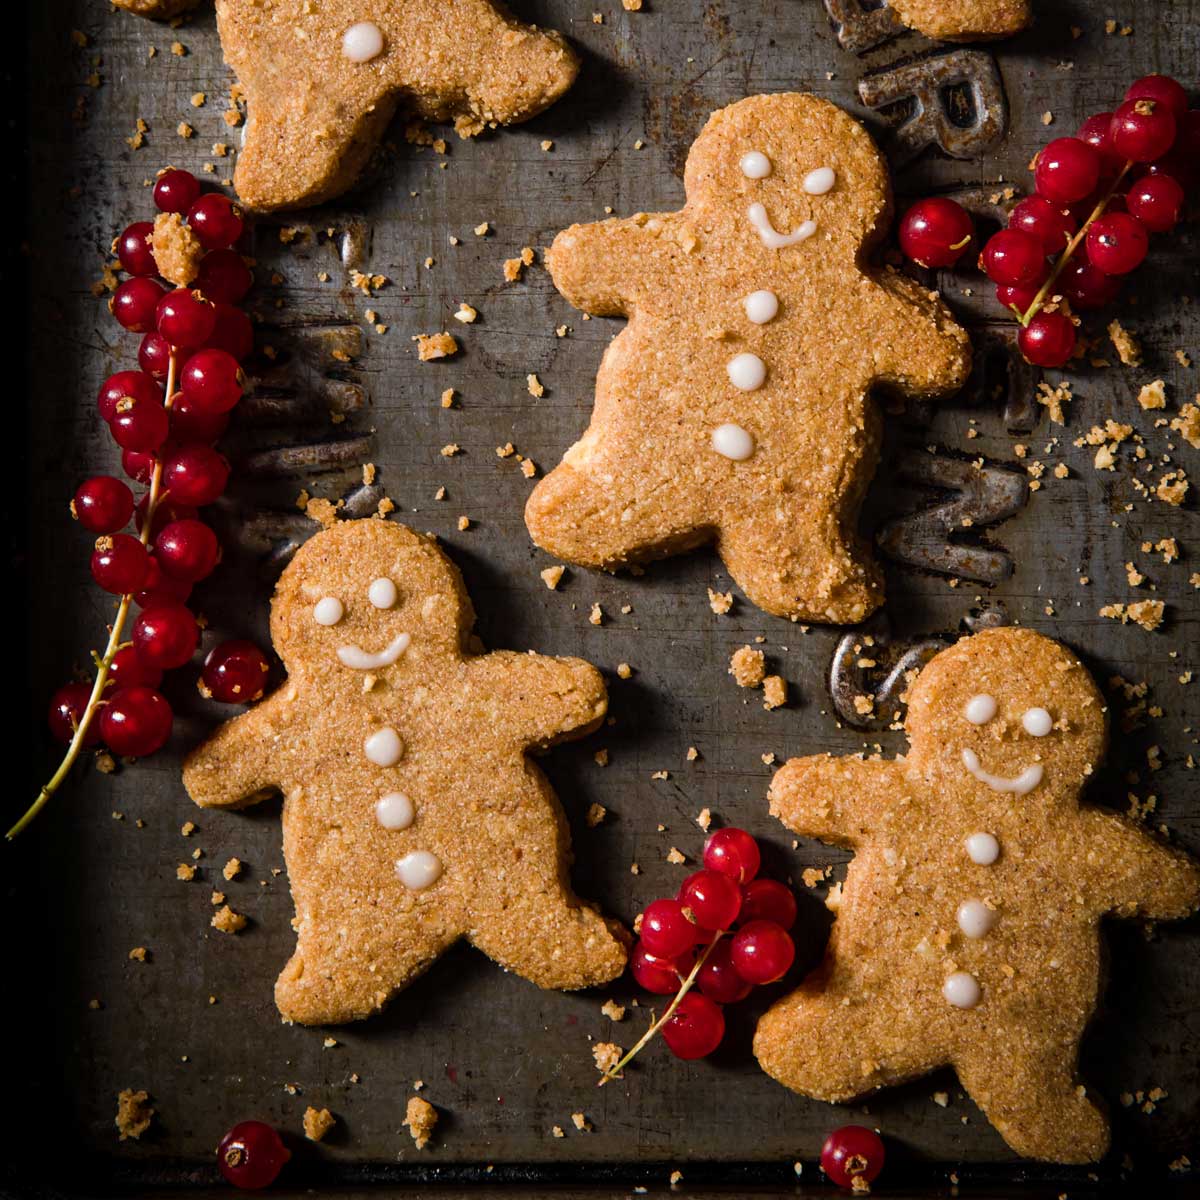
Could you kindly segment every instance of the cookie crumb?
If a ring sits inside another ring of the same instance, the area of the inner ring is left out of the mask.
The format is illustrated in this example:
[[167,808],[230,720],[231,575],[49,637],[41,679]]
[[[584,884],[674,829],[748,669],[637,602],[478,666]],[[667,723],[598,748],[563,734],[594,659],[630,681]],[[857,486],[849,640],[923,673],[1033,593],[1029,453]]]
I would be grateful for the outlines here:
[[227,905],[223,905],[213,916],[210,923],[212,927],[225,934],[236,934],[246,927],[248,920],[244,915],[236,912]]
[[607,814],[607,810],[603,805],[594,802],[589,807],[585,816],[586,823],[590,828],[594,828],[600,825],[604,820]]
[[764,708],[768,710],[774,710],[786,704],[787,700],[787,683],[780,675],[770,675],[763,678]]
[[177,212],[163,212],[156,215],[150,242],[158,274],[178,287],[187,287],[196,279],[204,249],[198,237]]
[[311,1142],[320,1142],[336,1123],[336,1119],[327,1108],[317,1109],[308,1105],[303,1116],[303,1126],[305,1137]]
[[118,1108],[114,1123],[119,1133],[119,1140],[138,1139],[149,1127],[155,1114],[155,1109],[149,1102],[149,1094],[143,1090],[122,1089],[118,1094]]
[[447,331],[439,333],[416,335],[411,340],[418,342],[418,356],[420,361],[425,362],[445,358],[456,354],[459,350],[459,345],[454,336]]
[[422,1149],[429,1143],[438,1120],[437,1111],[432,1104],[420,1097],[414,1096],[408,1099],[405,1118],[403,1125],[407,1126],[418,1150]]
[[1151,410],[1162,409],[1166,407],[1165,383],[1161,378],[1141,387],[1137,399],[1138,404],[1144,410]]
[[1142,354],[1140,345],[1135,336],[1123,328],[1119,320],[1114,319],[1107,327],[1107,331],[1122,364],[1133,367],[1140,366],[1142,359]]
[[711,811],[708,807],[701,809],[696,818],[696,823],[704,832],[708,832],[711,825],[712,817]]
[[223,869],[222,873],[224,878],[228,881],[235,879],[242,871],[243,865],[238,858],[233,857],[228,860]]
[[556,565],[546,568],[540,572],[540,576],[547,588],[552,591],[557,589],[565,573],[565,567],[561,565]]
[[603,1042],[592,1045],[592,1052],[596,1067],[602,1074],[608,1074],[622,1058],[624,1052],[619,1045],[609,1042]]
[[583,1112],[576,1112],[571,1115],[572,1121],[576,1129],[581,1132],[590,1132],[594,1129],[592,1125]]
[[610,1020],[614,1022],[619,1022],[624,1018],[626,1011],[625,1007],[610,997],[601,1007],[601,1012]]
[[738,686],[744,688],[758,687],[763,683],[765,676],[765,657],[762,651],[746,645],[733,652],[728,670],[734,678]]
[[730,612],[733,602],[733,592],[719,593],[708,587],[708,598],[710,607],[713,613],[719,615],[724,615]]

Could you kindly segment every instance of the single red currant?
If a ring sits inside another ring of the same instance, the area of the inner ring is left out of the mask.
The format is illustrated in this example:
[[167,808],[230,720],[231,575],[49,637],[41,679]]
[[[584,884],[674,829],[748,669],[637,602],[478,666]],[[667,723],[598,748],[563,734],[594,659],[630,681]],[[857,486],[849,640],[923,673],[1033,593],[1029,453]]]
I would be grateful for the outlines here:
[[248,315],[242,310],[223,303],[216,303],[217,319],[213,333],[205,343],[205,348],[218,349],[230,354],[240,363],[249,357],[253,349],[254,341],[253,325]]
[[95,581],[103,590],[116,595],[136,594],[143,586],[149,571],[149,557],[145,547],[138,538],[128,534],[117,533],[98,538],[91,559],[91,572]]
[[155,329],[144,335],[138,351],[138,359],[141,369],[160,384],[165,381],[168,375],[171,349],[169,343]]
[[850,1125],[839,1128],[830,1134],[823,1146],[820,1159],[821,1168],[835,1185],[858,1193],[865,1190],[877,1178],[883,1167],[885,1158],[884,1144],[878,1134],[863,1126]]
[[998,284],[1013,286],[1037,286],[1047,277],[1048,269],[1040,241],[1027,233],[1012,229],[1006,229],[998,232],[991,237],[985,246],[979,263],[992,281]]
[[[164,497],[155,507],[150,537],[152,541],[168,525],[175,521],[195,518],[199,515],[197,508],[187,504],[175,502]],[[134,511],[135,526],[139,535],[144,527],[150,496],[147,492],[138,501]]]
[[1080,140],[1090,145],[1100,154],[1102,162],[1102,174],[1109,172],[1120,166],[1120,162],[1112,148],[1109,136],[1113,113],[1104,112],[1088,117],[1080,127],[1077,136]]
[[656,958],[672,960],[685,953],[695,945],[701,932],[686,918],[678,901],[671,899],[659,899],[647,906],[643,913],[639,934],[647,951]]
[[756,877],[761,864],[760,851],[754,838],[747,832],[738,828],[725,828],[715,832],[706,839],[703,855],[704,866],[732,878],[744,885]]
[[1093,222],[1086,235],[1088,260],[1107,275],[1125,275],[1138,267],[1146,257],[1149,242],[1146,230],[1137,219],[1127,213],[1105,213]]
[[135,602],[141,609],[148,609],[166,603],[185,604],[192,590],[192,583],[185,581],[172,579],[164,575],[157,561],[151,555],[150,562],[150,569],[141,590],[134,595]]
[[794,924],[797,916],[797,903],[792,889],[779,881],[768,879],[756,879],[743,887],[743,900],[740,918],[743,925],[760,920],[773,922],[785,930],[790,930]]
[[143,221],[130,224],[117,239],[117,253],[123,269],[131,276],[153,276],[157,274],[157,265],[152,252],[151,241],[154,225],[150,222]]
[[1124,97],[1126,101],[1146,99],[1156,101],[1171,111],[1178,121],[1188,109],[1188,94],[1181,84],[1171,77],[1159,74],[1151,74],[1141,78],[1130,86]]
[[154,453],[125,449],[122,453],[122,469],[128,477],[144,485],[150,483],[156,459]]
[[83,482],[77,490],[72,502],[72,513],[84,528],[95,534],[113,534],[124,528],[132,515],[134,502],[132,493],[126,484],[112,476],[95,476]]
[[218,440],[228,428],[230,417],[228,412],[214,411],[199,405],[185,393],[181,391],[174,396],[170,411],[170,432],[172,443],[199,443],[210,444]]
[[[110,663],[108,676],[109,686],[112,691],[139,686],[151,688],[158,688],[162,681],[163,671],[148,665],[140,659],[132,646],[125,646],[115,653]],[[110,692],[106,688],[106,696]]]
[[199,630],[195,617],[183,603],[166,602],[143,610],[133,624],[131,639],[139,659],[149,666],[164,670],[169,670],[181,666],[190,660],[199,643]]
[[215,302],[235,304],[246,295],[253,283],[253,275],[240,254],[229,248],[211,250],[201,260],[197,276],[193,284],[209,299]]
[[245,378],[236,359],[226,351],[213,347],[199,350],[188,358],[181,373],[181,389],[193,404],[209,412],[226,412],[232,409],[241,397]]
[[[630,971],[637,983],[645,990],[654,994],[666,995],[677,993],[681,984],[681,973],[673,960],[660,960],[649,953],[640,941],[634,947],[629,960]],[[690,962],[686,970],[692,969]]]
[[216,313],[213,304],[202,296],[196,289],[178,288],[163,296],[158,305],[156,318],[157,330],[173,347],[186,350],[198,347],[210,337],[215,327]]
[[228,197],[219,193],[208,193],[199,197],[191,207],[188,213],[187,221],[206,250],[222,249],[232,246],[242,234],[244,222],[241,209]]
[[118,401],[126,397],[147,403],[162,403],[162,390],[150,376],[140,371],[120,371],[107,378],[100,388],[97,399],[98,408],[101,416],[106,422],[110,422],[116,414]]
[[974,227],[970,216],[961,205],[946,197],[933,197],[919,201],[908,210],[899,226],[899,241],[902,252],[909,258],[920,265],[929,268],[949,267],[958,261],[966,251],[974,235]]
[[719,1045],[724,1036],[725,1024],[721,1008],[705,995],[692,991],[682,998],[673,1014],[661,1027],[661,1033],[668,1046],[679,1059],[689,1060],[702,1058],[712,1053]]
[[695,923],[703,930],[713,931],[730,929],[737,919],[741,904],[741,890],[735,881],[727,875],[706,868],[691,875],[683,883],[678,896],[679,903],[690,913]]
[[[72,741],[85,712],[91,695],[92,684],[80,682],[74,682],[65,685],[57,690],[52,697],[48,713],[48,722],[52,735],[60,742],[68,744]],[[97,744],[100,739],[99,721],[92,719],[83,743],[88,747]]]
[[1115,111],[1110,128],[1110,141],[1115,153],[1124,160],[1147,163],[1159,158],[1168,153],[1175,141],[1177,129],[1176,119],[1170,107],[1155,99],[1134,99],[1123,102]]
[[1094,191],[1098,182],[1102,163],[1100,155],[1092,145],[1077,138],[1065,137],[1053,140],[1038,154],[1035,166],[1035,180],[1037,191],[1047,199],[1061,205],[1071,204],[1084,198]]
[[166,525],[154,540],[154,554],[163,573],[168,577],[194,583],[208,576],[220,561],[221,553],[218,539],[210,527],[195,519],[181,519]]
[[156,180],[153,191],[154,202],[160,211],[186,214],[199,197],[200,185],[195,176],[184,170],[171,168],[162,172]]
[[791,966],[795,955],[794,944],[789,934],[779,925],[767,920],[758,920],[745,924],[734,936],[731,948],[732,962],[738,973],[749,983],[756,985],[772,983],[783,977]]
[[998,286],[995,290],[996,297],[1001,305],[1010,310],[1014,309],[1022,316],[1028,311],[1040,290],[1040,286]]
[[173,717],[170,705],[160,693],[150,687],[138,686],[120,690],[104,704],[99,721],[101,737],[112,752],[122,757],[143,757],[154,753],[164,745],[170,736]]
[[1073,258],[1058,278],[1056,286],[1070,302],[1073,309],[1079,311],[1097,310],[1106,307],[1116,299],[1121,289],[1121,277],[1107,275],[1091,263],[1084,254]]
[[114,440],[125,450],[148,452],[156,450],[166,439],[169,429],[168,415],[160,400],[149,402],[130,397],[124,397],[116,404],[116,411],[109,425]]
[[1170,231],[1178,222],[1182,213],[1185,199],[1184,189],[1176,179],[1166,174],[1147,174],[1132,185],[1126,199],[1128,212],[1151,232],[1161,233]]
[[270,1125],[257,1121],[246,1121],[236,1125],[225,1134],[218,1146],[217,1155],[219,1169],[228,1182],[239,1189],[250,1190],[262,1189],[271,1185],[291,1156],[279,1135]]
[[1056,257],[1064,251],[1078,225],[1068,210],[1055,205],[1040,195],[1034,195],[1024,199],[1014,207],[1009,218],[1009,227],[1029,234],[1038,240],[1045,256]]
[[1069,361],[1076,344],[1076,328],[1072,320],[1065,313],[1040,311],[1030,321],[1028,325],[1021,328],[1018,335],[1018,345],[1026,360],[1036,366],[1054,368],[1062,367]]
[[179,503],[200,507],[213,503],[224,491],[230,471],[229,463],[221,454],[207,445],[194,443],[182,446],[171,452],[165,460],[163,471],[163,484],[172,500]]
[[751,985],[738,974],[732,963],[730,941],[723,938],[712,948],[697,975],[696,983],[703,994],[719,1004],[738,1003],[751,992]]
[[154,328],[157,307],[167,291],[159,283],[148,277],[135,276],[122,282],[115,291],[109,303],[110,310],[118,322],[129,331],[143,333]]
[[[201,676],[203,685],[212,698],[223,703],[248,704],[261,698],[269,671],[267,656],[252,642],[245,640],[229,640],[220,644],[210,651],[204,662]],[[641,936],[645,940],[645,921]]]

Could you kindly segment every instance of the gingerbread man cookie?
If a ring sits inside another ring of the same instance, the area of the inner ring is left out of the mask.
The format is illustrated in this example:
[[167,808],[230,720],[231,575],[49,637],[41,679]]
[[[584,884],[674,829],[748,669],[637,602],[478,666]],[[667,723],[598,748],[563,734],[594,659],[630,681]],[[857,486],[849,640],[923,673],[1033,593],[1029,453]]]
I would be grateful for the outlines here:
[[570,228],[557,236],[546,258],[556,286],[571,303],[589,313],[630,317],[600,364],[592,425],[530,496],[525,517],[534,541],[557,557],[603,569],[680,552],[713,539],[731,573],[752,601],[767,611],[803,621],[858,622],[882,602],[882,577],[855,533],[858,510],[877,458],[881,418],[866,393],[876,382],[911,395],[941,396],[961,386],[970,366],[969,340],[937,298],[896,272],[868,267],[865,254],[889,223],[890,189],[885,165],[864,128],[832,104],[808,95],[753,96],[714,113],[689,153],[685,174],[687,205],[677,213],[646,214]]
[[625,931],[574,897],[568,883],[569,833],[554,792],[526,752],[592,731],[606,712],[606,691],[598,671],[582,660],[503,651],[474,655],[466,647],[474,616],[459,573],[432,541],[399,525],[367,519],[339,524],[307,541],[280,578],[270,612],[273,643],[288,669],[288,679],[272,696],[227,724],[186,759],[183,782],[195,802],[206,807],[243,807],[273,790],[282,791],[284,850],[296,908],[297,948],[276,983],[276,1002],[285,1018],[306,1024],[341,1023],[374,1013],[463,936],[503,966],[546,988],[577,989],[611,980],[624,970]]
[[840,894],[829,898],[836,915],[824,962],[795,992],[772,1007],[759,1022],[754,1049],[764,1069],[787,1087],[822,1100],[844,1101],[952,1064],[965,1088],[1011,1147],[1024,1156],[1058,1162],[1090,1162],[1106,1153],[1108,1122],[1076,1076],[1078,1044],[1097,1003],[1100,981],[1100,919],[1108,914],[1166,920],[1185,916],[1200,907],[1200,865],[1114,812],[1080,804],[1080,791],[1105,751],[1105,703],[1085,668],[1062,646],[1030,630],[1001,627],[964,639],[932,660],[912,687],[906,724],[911,752],[897,761],[823,756],[792,760],[777,772],[770,791],[771,811],[793,831],[856,851]]
[[933,39],[958,42],[982,40],[1010,36],[1027,27],[1033,19],[1029,0],[890,0],[890,6],[895,9],[901,22]]

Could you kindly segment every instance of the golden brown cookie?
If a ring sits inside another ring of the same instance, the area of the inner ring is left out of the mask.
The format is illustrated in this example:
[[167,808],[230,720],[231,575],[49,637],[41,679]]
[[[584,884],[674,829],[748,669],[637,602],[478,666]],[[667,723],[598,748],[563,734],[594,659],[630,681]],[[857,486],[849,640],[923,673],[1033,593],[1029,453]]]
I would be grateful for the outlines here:
[[569,835],[557,798],[526,752],[585,734],[599,725],[607,709],[601,675],[586,661],[504,651],[475,655],[466,646],[474,615],[458,571],[432,540],[392,523],[369,519],[340,523],[308,540],[280,578],[271,609],[271,634],[289,678],[272,696],[225,725],[184,763],[184,784],[195,802],[206,807],[244,807],[274,790],[282,791],[284,850],[296,908],[297,948],[276,984],[276,1002],[285,1018],[307,1024],[339,1023],[370,1015],[464,936],[504,967],[546,988],[576,989],[611,980],[624,970],[625,931],[573,896],[568,883]]
[[1030,0],[890,0],[890,4],[904,24],[934,39],[958,42],[982,40],[1011,36],[1027,27],[1033,21]]
[[712,540],[749,599],[769,612],[802,620],[856,623],[882,602],[882,578],[855,530],[860,503],[877,461],[880,417],[867,392],[878,383],[910,395],[938,396],[958,389],[970,368],[969,340],[936,297],[892,270],[875,270],[865,260],[891,219],[890,185],[884,163],[864,128],[834,105],[810,95],[753,96],[714,113],[690,151],[685,173],[687,202],[683,210],[573,226],[557,236],[546,260],[557,287],[572,304],[592,314],[627,316],[630,322],[609,346],[599,370],[592,425],[530,496],[525,517],[533,540],[558,558],[603,569],[674,554]]
[[898,760],[820,756],[789,761],[775,776],[770,791],[771,810],[790,830],[856,851],[844,885],[828,902],[836,915],[824,962],[795,992],[773,1006],[759,1022],[754,1049],[764,1069],[789,1088],[836,1103],[952,1064],[965,1088],[1011,1147],[1024,1156],[1058,1162],[1097,1161],[1108,1147],[1108,1122],[1076,1075],[1079,1041],[1097,1003],[1100,980],[1100,919],[1109,914],[1163,920],[1186,916],[1200,906],[1200,865],[1115,812],[1080,804],[1080,791],[1105,752],[1105,703],[1087,671],[1066,648],[1028,629],[1001,628],[971,636],[933,658],[912,688],[906,725],[911,752]]
[[111,0],[117,7],[140,16],[158,19],[169,19],[198,6],[202,0]]
[[318,204],[351,186],[400,104],[417,117],[454,123],[461,136],[472,136],[489,127],[523,121],[540,113],[568,89],[578,73],[578,58],[561,35],[521,23],[490,0],[376,0],[366,13],[357,0],[217,0],[218,26],[226,60],[237,76],[247,100],[246,134],[233,179],[240,199],[250,208],[266,210]]

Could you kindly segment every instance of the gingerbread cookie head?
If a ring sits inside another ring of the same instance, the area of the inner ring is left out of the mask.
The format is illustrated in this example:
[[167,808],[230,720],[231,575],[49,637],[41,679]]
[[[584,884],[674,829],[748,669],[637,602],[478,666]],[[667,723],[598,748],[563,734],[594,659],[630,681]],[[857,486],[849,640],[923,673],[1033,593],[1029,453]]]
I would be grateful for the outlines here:
[[[1104,754],[1106,729],[1104,701],[1089,674],[1064,647],[1027,629],[982,632],[941,653],[922,671],[909,696],[906,730],[912,746],[907,761],[925,777],[959,788],[971,780],[977,797],[1003,805],[1018,802],[1044,807],[1054,805],[1077,806],[1080,789]],[[1020,648],[1020,654],[994,654],[997,645]]]

